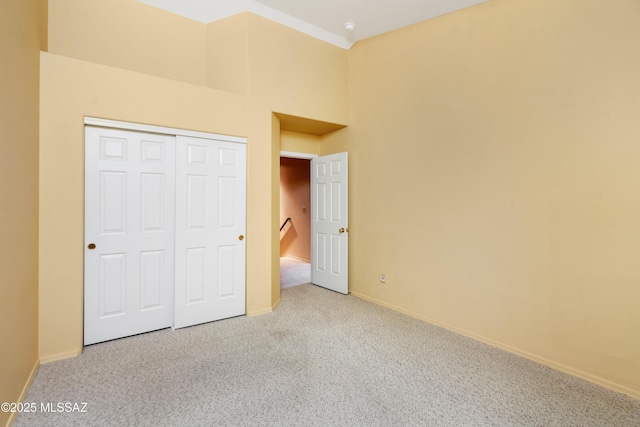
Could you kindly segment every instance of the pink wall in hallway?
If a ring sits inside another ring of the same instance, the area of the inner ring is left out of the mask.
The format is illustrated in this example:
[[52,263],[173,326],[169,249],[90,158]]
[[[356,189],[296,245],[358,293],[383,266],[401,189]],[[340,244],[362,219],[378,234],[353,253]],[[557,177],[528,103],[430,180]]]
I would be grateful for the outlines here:
[[280,224],[282,225],[288,216],[292,218],[292,225],[280,241],[280,256],[289,256],[309,262],[310,258],[310,161],[302,159],[280,158]]

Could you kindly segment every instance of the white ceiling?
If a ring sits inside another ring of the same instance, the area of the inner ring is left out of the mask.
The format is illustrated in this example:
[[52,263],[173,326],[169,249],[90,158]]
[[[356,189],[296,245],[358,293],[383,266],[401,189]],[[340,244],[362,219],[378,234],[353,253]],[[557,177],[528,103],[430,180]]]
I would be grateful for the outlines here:
[[[248,11],[290,27],[335,45],[348,49],[354,42],[487,1],[488,0],[139,0],[139,1],[200,22],[209,23],[241,12]],[[353,23],[355,27],[352,32],[344,28],[347,22]]]

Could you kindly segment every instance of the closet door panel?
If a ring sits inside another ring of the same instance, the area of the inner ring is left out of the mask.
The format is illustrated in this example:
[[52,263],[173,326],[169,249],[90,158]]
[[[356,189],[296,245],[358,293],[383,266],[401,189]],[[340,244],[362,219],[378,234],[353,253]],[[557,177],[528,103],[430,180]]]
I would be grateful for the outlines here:
[[[246,212],[246,145],[215,140],[178,136],[176,148],[176,265],[175,288],[175,314],[174,327],[179,328],[245,314],[245,267],[246,245],[245,234]],[[200,261],[196,262],[192,259],[197,252]]]
[[175,137],[155,134],[87,126],[85,130],[85,231],[84,254],[84,345],[169,327],[173,324],[174,274],[174,224],[175,166],[174,161]]

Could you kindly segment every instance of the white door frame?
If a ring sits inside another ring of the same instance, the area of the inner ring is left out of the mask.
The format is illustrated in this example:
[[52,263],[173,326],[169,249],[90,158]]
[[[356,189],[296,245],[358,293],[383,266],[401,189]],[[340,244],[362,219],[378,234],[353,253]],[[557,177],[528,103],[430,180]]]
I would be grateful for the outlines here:
[[302,159],[306,159],[311,160],[311,159],[319,157],[317,154],[305,153],[301,152],[281,151],[280,152],[280,158],[287,158]]

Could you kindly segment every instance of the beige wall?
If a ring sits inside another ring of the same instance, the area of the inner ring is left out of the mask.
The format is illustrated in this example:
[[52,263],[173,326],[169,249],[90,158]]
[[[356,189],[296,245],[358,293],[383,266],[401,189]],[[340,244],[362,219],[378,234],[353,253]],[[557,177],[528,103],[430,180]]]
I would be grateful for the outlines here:
[[249,59],[248,48],[249,30],[248,32],[249,13],[242,13],[221,20],[215,21],[207,25],[207,83],[209,87],[244,95],[248,95],[248,63]]
[[334,123],[345,123],[347,116],[347,81],[348,51],[321,41],[299,32],[253,14],[249,14],[249,96],[269,107],[272,111]]
[[288,218],[291,218],[291,223],[286,233],[280,241],[280,256],[290,256],[310,263],[310,260],[310,160],[289,158],[280,158],[280,225]]
[[[82,115],[248,136],[248,217],[247,292],[249,313],[267,312],[279,302],[278,239],[278,154],[288,137],[271,111],[334,123],[349,123],[349,128],[321,137],[321,152],[350,151],[350,285],[354,293],[640,397],[640,318],[636,315],[640,298],[638,254],[640,205],[638,154],[640,75],[638,4],[633,0],[518,0],[497,0],[355,44],[348,52],[251,14],[243,14],[217,26],[194,23],[131,0],[98,1],[55,0],[49,7],[49,54],[42,55],[40,143],[40,355],[45,361],[79,352],[82,342]],[[37,129],[24,125],[38,103],[29,94],[33,56],[19,54],[21,67],[11,67],[22,87],[11,81],[6,94],[24,87],[22,94],[2,98],[3,119],[24,106],[24,114],[2,126],[22,141],[37,140]],[[24,178],[10,197],[18,202],[8,213],[27,231],[38,209],[17,194],[37,195],[35,143],[15,145],[16,159],[5,167]],[[27,285],[8,298],[12,324],[18,307],[26,339],[9,361],[12,373],[33,365],[35,316],[35,287]],[[35,281],[36,272],[24,274],[35,261],[35,227],[21,237],[22,257],[2,273],[26,283]],[[20,32],[14,16],[30,17],[30,9],[15,1],[2,4],[3,41]],[[2,56],[30,50],[14,41],[0,48]],[[231,68],[219,70],[213,53],[220,53]],[[243,50],[240,26],[246,25],[246,58]],[[381,272],[389,277],[386,286],[376,280]],[[14,377],[24,385],[24,373]]]
[[[149,7],[135,0],[115,0],[107,6],[99,0],[52,2],[48,23],[50,52],[42,56],[41,88],[40,207],[40,358],[44,362],[78,354],[82,347],[83,191],[83,117],[88,116],[248,137],[247,311],[249,315],[270,312],[279,303],[279,241],[278,237],[280,122],[271,112],[280,104],[291,114],[326,121],[331,118],[346,120],[346,72],[337,77],[346,66],[347,52],[270,22],[265,23],[250,14],[242,14],[211,25],[195,23]],[[314,68],[301,67],[295,62],[277,65],[268,61],[282,61],[282,49],[295,49],[305,52]],[[287,79],[307,88],[302,97],[295,87],[283,86],[275,74],[280,67]],[[242,47],[252,36],[261,38],[251,49]],[[185,57],[177,66],[174,53]],[[118,28],[122,31],[110,36],[110,28]],[[255,63],[265,65],[264,74]],[[257,48],[271,49],[266,55]]]
[[[0,3],[0,91],[0,127],[2,134],[0,145],[0,320],[3,326],[0,331],[0,402],[16,402],[22,399],[38,363],[37,330],[38,322],[38,268],[38,94],[39,52],[41,43],[47,39],[41,37],[39,28],[46,6],[42,1],[5,0]],[[0,425],[6,425],[10,418],[8,413],[0,412]]]
[[283,151],[295,152],[309,154],[320,154],[322,150],[322,137],[305,133],[287,131],[281,130],[281,145],[280,149]]
[[279,163],[280,158],[281,136],[282,133],[280,120],[272,112],[271,116],[272,146],[270,161],[272,167],[270,200],[271,206],[271,224],[270,228],[271,234],[271,255],[270,262],[272,275],[271,276],[271,290],[272,310],[278,306],[281,300],[280,287],[280,265],[279,250],[280,246],[279,237],[279,217],[280,183],[279,178],[280,174]]
[[248,98],[211,89],[46,53],[41,58],[40,227],[40,358],[46,361],[77,354],[82,346],[84,149],[83,117],[88,116],[248,137],[247,294],[247,313],[252,314],[271,311],[271,225],[270,208],[271,164],[262,160],[271,156],[271,112],[255,106]]
[[[350,50],[350,128],[326,137],[324,152],[350,151],[350,287],[357,294],[640,397],[640,261],[640,167],[640,103],[640,6],[636,0],[493,0],[481,5],[358,43]],[[388,275],[385,286],[377,280],[379,273]]]
[[49,52],[93,62],[250,96],[273,111],[329,122],[345,123],[347,110],[347,51],[250,13],[243,13],[208,24],[199,23],[153,7],[135,0],[55,0],[49,6]]
[[207,26],[134,0],[54,0],[49,2],[49,52],[62,55],[200,85],[207,85],[207,48]]

